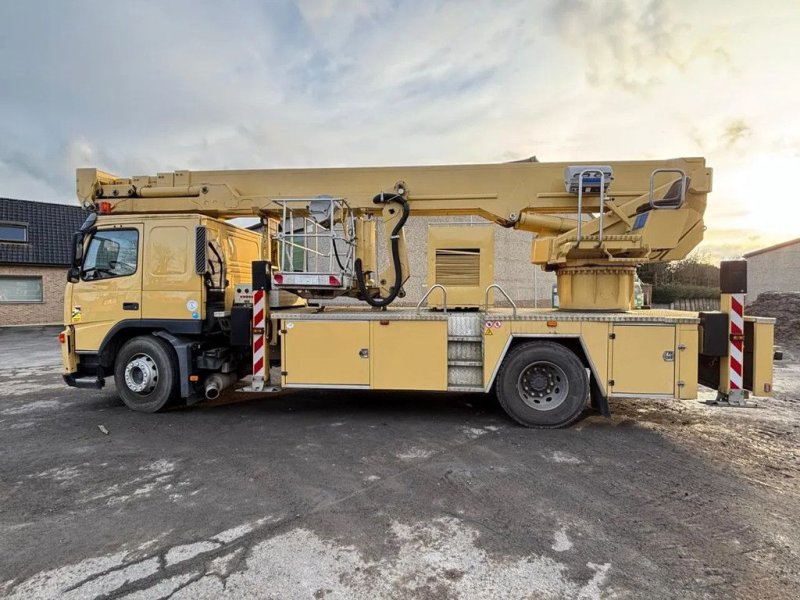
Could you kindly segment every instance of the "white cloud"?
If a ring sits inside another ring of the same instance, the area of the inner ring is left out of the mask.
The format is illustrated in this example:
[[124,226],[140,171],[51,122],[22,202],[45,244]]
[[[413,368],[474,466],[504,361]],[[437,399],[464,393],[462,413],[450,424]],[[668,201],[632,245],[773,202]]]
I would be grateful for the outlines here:
[[789,187],[771,180],[800,169],[800,121],[794,103],[797,86],[791,79],[799,49],[800,10],[795,3],[772,3],[768,8],[740,0],[699,3],[688,0],[552,0],[544,2],[360,1],[241,2],[222,4],[205,0],[162,3],[153,0],[122,3],[92,1],[3,3],[0,12],[5,28],[0,43],[0,195],[74,202],[74,167],[94,165],[126,176],[181,168],[200,169],[502,161],[536,154],[542,160],[605,160],[704,155],[715,169],[716,192],[709,198],[709,230],[748,230],[756,223],[763,238],[792,234],[763,216],[779,214],[783,223],[800,218]]

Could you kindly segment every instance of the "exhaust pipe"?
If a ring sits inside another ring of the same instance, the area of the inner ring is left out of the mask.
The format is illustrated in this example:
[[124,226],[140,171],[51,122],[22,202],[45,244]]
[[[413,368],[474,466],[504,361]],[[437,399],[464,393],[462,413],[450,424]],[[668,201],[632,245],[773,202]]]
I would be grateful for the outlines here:
[[235,383],[236,378],[233,374],[219,373],[214,373],[206,378],[205,383],[205,395],[206,399],[213,400],[219,397],[222,391]]

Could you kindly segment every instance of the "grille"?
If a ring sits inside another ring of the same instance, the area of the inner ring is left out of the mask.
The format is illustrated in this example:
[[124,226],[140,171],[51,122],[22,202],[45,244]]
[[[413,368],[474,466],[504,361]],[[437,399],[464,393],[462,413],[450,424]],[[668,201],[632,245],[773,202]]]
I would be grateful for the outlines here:
[[480,282],[480,249],[459,248],[461,249],[437,249],[435,256],[435,283],[447,286],[478,286]]

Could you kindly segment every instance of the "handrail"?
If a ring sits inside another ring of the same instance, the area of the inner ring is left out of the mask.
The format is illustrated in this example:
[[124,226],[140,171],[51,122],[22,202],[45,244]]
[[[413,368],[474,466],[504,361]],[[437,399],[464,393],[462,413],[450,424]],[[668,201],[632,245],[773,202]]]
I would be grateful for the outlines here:
[[447,290],[443,285],[439,284],[433,284],[430,288],[419,301],[416,307],[418,313],[423,303],[434,290],[438,288],[442,290],[443,298],[443,312],[447,313]]
[[[583,179],[585,174],[598,172],[598,169],[595,168],[591,169],[584,169],[579,173],[578,190],[578,218],[576,243],[579,244],[582,240],[582,222],[583,186]],[[600,177],[599,196],[599,219],[598,246],[602,245],[603,237],[603,222],[605,195],[605,174],[601,169],[599,172]]]
[[516,319],[517,308],[516,304],[502,287],[498,284],[495,283],[488,286],[485,291],[483,311],[488,314],[488,300],[489,292],[492,288],[499,290],[512,306],[512,317]]
[[[669,209],[677,209],[681,207],[685,201],[687,182],[687,175],[682,169],[672,168],[666,168],[664,169],[657,169],[653,170],[650,176],[649,189],[649,199],[651,208],[656,209],[666,208]],[[678,173],[681,177],[681,188],[680,203],[675,206],[659,206],[654,203],[654,181],[657,173]]]

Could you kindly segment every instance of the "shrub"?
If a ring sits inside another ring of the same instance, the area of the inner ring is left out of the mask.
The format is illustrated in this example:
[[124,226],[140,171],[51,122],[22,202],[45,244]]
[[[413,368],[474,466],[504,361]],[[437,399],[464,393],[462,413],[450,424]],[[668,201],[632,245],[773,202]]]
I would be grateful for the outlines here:
[[686,284],[671,284],[667,285],[654,287],[652,294],[652,302],[659,304],[668,304],[680,299],[711,298],[718,298],[720,294],[720,288]]

